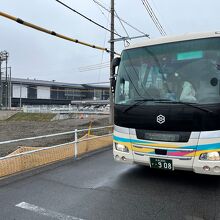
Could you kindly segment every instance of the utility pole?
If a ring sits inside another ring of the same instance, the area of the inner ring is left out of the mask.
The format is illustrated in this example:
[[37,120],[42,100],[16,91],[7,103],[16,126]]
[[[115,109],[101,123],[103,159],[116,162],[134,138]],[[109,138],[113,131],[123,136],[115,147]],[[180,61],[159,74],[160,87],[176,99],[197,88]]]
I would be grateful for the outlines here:
[[[3,61],[6,61],[6,68],[7,66],[7,61],[9,54],[7,51],[1,51],[0,54],[0,109],[2,108],[3,104],[3,90],[2,75],[2,66],[1,66]],[[6,70],[7,72],[7,67]]]
[[0,110],[2,107],[2,72],[1,63],[2,65],[1,55],[0,56]]
[[8,93],[8,106],[10,110],[11,108],[11,103],[12,95],[12,91],[11,76],[11,67],[9,67],[9,78]]
[[8,55],[5,62],[6,62],[5,80],[5,106],[7,110],[8,108]]
[[110,98],[110,124],[114,125],[114,107],[113,102],[114,102],[113,98],[114,100],[113,94],[111,90],[111,83],[113,76],[113,67],[112,63],[114,58],[114,0],[111,0],[111,28],[110,45],[110,52],[111,50],[110,55],[110,92],[109,90]]
[[20,107],[20,111],[22,108],[22,83],[20,83],[20,101],[19,105]]

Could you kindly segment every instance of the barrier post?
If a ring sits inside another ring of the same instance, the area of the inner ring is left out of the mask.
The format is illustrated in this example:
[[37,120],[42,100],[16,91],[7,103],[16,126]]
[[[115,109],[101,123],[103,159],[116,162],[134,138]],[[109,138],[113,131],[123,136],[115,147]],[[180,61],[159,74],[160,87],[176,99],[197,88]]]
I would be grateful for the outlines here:
[[75,138],[74,149],[74,158],[76,159],[77,158],[78,150],[77,141],[78,143],[78,134],[77,133],[78,131],[79,130],[75,129],[74,134],[75,134]]

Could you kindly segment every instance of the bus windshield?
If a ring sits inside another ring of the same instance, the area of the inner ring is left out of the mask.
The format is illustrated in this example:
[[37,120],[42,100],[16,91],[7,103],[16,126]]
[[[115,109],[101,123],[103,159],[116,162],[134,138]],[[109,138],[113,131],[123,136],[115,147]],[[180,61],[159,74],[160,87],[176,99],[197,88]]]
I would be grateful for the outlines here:
[[157,100],[169,100],[175,102],[180,102],[200,104],[220,103],[220,38],[209,38],[205,39],[200,39],[163,44],[129,49],[123,51],[117,77],[115,100],[115,104],[130,105],[141,99],[146,100],[146,99],[153,100],[150,102],[142,102],[146,105],[154,103]]

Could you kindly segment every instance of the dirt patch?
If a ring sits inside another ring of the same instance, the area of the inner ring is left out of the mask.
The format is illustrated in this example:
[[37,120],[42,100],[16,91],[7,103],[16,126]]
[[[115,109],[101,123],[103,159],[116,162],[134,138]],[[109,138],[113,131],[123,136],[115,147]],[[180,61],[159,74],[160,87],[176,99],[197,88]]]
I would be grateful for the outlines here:
[[[92,118],[76,119],[70,119],[64,120],[43,122],[39,121],[0,121],[0,141],[3,141],[23,138],[58,133],[62,132],[69,131],[76,129],[88,128],[92,119],[93,122],[91,127],[95,127],[109,125],[109,116],[98,116],[98,115]],[[61,136],[51,138],[47,138],[31,141],[27,141],[19,142],[11,144],[4,145],[0,145],[0,156],[4,156],[14,151],[20,146],[24,146],[45,147],[50,146],[67,142],[74,141],[73,133],[69,135]],[[84,131],[80,136],[86,133]]]
[[40,121],[45,122],[50,121],[54,118],[56,114],[50,113],[26,113],[20,112],[13,115],[13,116],[7,119],[7,121]]

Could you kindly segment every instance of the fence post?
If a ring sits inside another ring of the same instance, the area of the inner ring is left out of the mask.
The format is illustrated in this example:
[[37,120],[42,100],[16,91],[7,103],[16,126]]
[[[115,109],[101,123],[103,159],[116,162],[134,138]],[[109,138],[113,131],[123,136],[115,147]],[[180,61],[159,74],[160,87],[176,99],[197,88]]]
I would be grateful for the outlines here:
[[78,150],[77,141],[78,143],[78,133],[77,135],[78,130],[76,128],[74,132],[76,133],[74,133],[75,135],[74,151],[74,158],[76,159],[77,158]]

